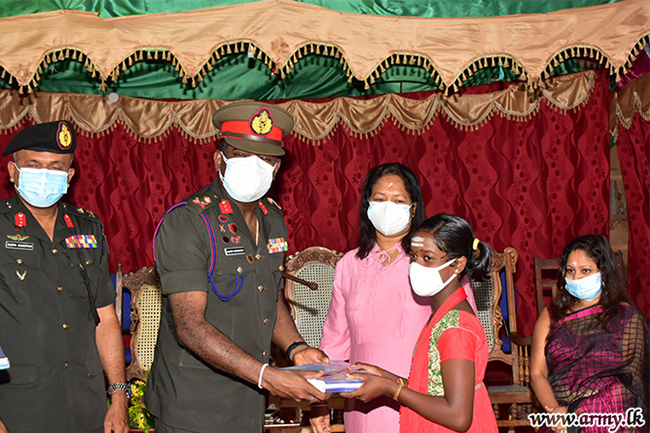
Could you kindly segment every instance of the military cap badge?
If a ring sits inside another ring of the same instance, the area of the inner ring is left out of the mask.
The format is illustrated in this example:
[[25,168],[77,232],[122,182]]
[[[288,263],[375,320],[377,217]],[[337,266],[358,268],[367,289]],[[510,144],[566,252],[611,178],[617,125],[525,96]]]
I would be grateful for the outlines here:
[[268,108],[269,107],[262,107],[254,113],[251,117],[250,123],[252,131],[258,135],[267,135],[273,128],[273,116]]
[[250,124],[251,130],[255,133],[259,135],[266,135],[270,133],[273,128],[274,124],[274,120],[272,115],[268,107],[263,106],[253,114],[250,119]]
[[56,139],[57,143],[62,150],[65,150],[69,148],[72,142],[72,136],[68,127],[65,122],[60,122],[57,130],[57,134]]

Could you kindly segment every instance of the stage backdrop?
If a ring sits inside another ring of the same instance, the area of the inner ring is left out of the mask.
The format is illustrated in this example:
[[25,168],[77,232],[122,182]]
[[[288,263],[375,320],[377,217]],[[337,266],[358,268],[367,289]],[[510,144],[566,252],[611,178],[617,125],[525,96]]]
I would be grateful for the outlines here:
[[[533,281],[533,256],[554,257],[559,255],[566,243],[578,235],[593,233],[609,235],[609,111],[611,95],[605,73],[594,75],[593,85],[581,108],[565,112],[543,99],[524,121],[509,120],[506,115],[483,118],[481,127],[462,128],[442,115],[414,134],[399,123],[385,122],[370,134],[360,135],[341,123],[315,145],[291,135],[286,143],[287,155],[270,195],[283,206],[289,231],[290,253],[315,244],[341,251],[348,251],[358,245],[358,206],[361,185],[367,172],[378,164],[395,161],[404,163],[417,173],[422,185],[427,215],[444,212],[457,214],[467,219],[474,228],[477,237],[501,251],[508,246],[514,246],[520,255],[516,278],[520,324],[523,332],[530,333],[536,316],[535,293]],[[167,129],[164,137],[155,141],[141,141],[120,121],[103,134],[91,136],[81,133],[74,163],[77,171],[67,201],[96,212],[105,223],[111,254],[111,272],[122,262],[127,273],[152,264],[151,241],[156,224],[166,208],[214,179],[215,173],[212,156],[216,147],[210,139],[198,144],[174,127]],[[0,149],[28,122],[27,118],[12,132],[0,135]],[[2,196],[12,194],[12,185],[5,181]],[[1,174],[6,179],[6,157]]]

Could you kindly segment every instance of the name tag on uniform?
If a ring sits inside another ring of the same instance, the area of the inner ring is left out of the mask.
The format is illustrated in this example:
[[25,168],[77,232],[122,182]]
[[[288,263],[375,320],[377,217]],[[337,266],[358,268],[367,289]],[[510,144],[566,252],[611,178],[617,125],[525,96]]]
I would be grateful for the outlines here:
[[65,239],[66,245],[69,248],[98,248],[98,244],[96,239],[94,235],[75,235],[69,237]]
[[34,249],[34,244],[30,242],[10,241],[6,241],[5,244],[5,248],[8,249],[24,251],[33,251]]
[[227,247],[229,248],[224,248],[224,252],[226,256],[230,256],[243,255],[245,254],[245,248],[243,247]]

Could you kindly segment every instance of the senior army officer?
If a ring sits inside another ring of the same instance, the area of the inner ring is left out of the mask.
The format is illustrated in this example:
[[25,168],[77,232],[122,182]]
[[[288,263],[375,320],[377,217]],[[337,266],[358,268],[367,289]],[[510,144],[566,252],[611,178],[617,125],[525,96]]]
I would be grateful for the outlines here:
[[273,105],[244,102],[226,106],[214,113],[213,122],[220,130],[220,149],[213,154],[218,176],[212,184],[172,207],[163,218],[155,238],[156,261],[164,296],[161,322],[156,350],[145,397],[147,408],[156,416],[156,431],[161,432],[263,432],[264,388],[281,397],[312,401],[326,399],[324,395],[295,372],[268,367],[271,339],[283,349],[294,363],[329,361],[321,351],[308,347],[297,331],[279,294],[287,231],[280,208],[270,199],[263,198],[280,166],[280,158],[284,153],[282,140],[293,128],[293,120],[289,113]]
[[[107,256],[108,252],[100,220],[92,213],[61,202],[75,171],[70,165],[77,144],[73,126],[65,120],[31,126],[19,132],[4,150],[3,155],[14,154],[14,160],[7,163],[9,176],[18,193],[0,205],[0,230],[4,236],[4,248],[0,247],[0,341],[5,354],[11,361],[10,369],[0,371],[0,432],[23,433],[47,432],[51,433],[128,431],[126,384],[124,380],[124,356],[121,332],[113,305],[115,291],[108,275]],[[105,371],[112,391],[112,405],[108,412],[103,371]]]

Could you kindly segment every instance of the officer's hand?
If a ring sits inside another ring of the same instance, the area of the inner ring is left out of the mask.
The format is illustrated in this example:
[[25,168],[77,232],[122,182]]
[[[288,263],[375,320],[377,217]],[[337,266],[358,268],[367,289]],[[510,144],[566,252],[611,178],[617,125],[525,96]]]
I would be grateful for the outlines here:
[[329,363],[330,361],[326,354],[319,349],[307,346],[301,346],[303,347],[296,348],[293,352],[291,361],[296,365],[302,365],[314,363]]
[[0,433],[9,433],[9,431],[0,419]]
[[127,409],[128,407],[128,400],[125,393],[121,391],[114,391],[111,395],[111,405],[105,417],[104,424],[104,433],[129,433],[129,425]]
[[304,400],[310,403],[321,402],[328,399],[331,395],[323,393],[306,381],[306,378],[319,376],[320,372],[299,372],[291,370],[285,370],[269,367],[264,371],[262,382],[262,386],[273,394],[283,398],[291,399],[298,401]]

